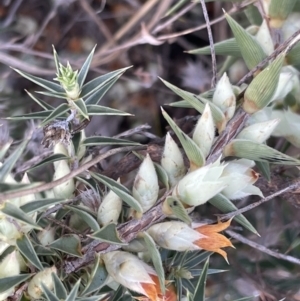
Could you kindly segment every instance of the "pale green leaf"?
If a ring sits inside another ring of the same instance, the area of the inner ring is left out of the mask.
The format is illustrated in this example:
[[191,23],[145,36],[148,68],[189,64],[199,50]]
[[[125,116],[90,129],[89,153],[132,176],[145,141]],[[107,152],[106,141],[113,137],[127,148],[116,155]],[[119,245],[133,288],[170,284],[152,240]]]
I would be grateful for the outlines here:
[[46,199],[37,200],[27,203],[26,204],[21,206],[20,209],[26,213],[33,213],[37,211],[41,211],[44,209],[49,207],[49,206],[64,202],[65,201],[67,200],[63,199],[55,199],[57,198],[52,199],[48,199],[44,198]]
[[291,165],[300,165],[300,160],[287,155],[280,152],[275,149],[263,144],[241,139],[234,139],[225,147],[223,152],[224,156],[234,156],[251,160],[265,162],[269,162],[274,164]]
[[[227,213],[232,212],[238,210],[238,209],[228,198],[221,194],[218,194],[208,201],[210,202],[209,203],[220,210],[224,213]],[[235,220],[243,226],[253,233],[258,235],[258,233],[254,227],[252,225],[244,216],[245,215],[240,214],[235,216],[234,219]]]
[[78,294],[78,290],[80,285],[81,279],[80,279],[76,282],[75,286],[74,284],[71,291],[65,300],[66,301],[75,301]]
[[80,239],[77,235],[73,234],[67,234],[63,236],[52,242],[49,246],[49,247],[60,251],[64,253],[78,257],[82,257],[81,248],[81,243]]
[[0,181],[3,182],[4,182],[6,178],[13,168],[15,164],[20,157],[23,153],[29,141],[28,139],[25,139],[10,155],[8,158],[6,158],[3,164],[0,168]]
[[[51,122],[51,121],[60,117],[68,111],[70,110],[69,105],[65,103],[63,103],[54,109],[48,117],[43,120],[39,127],[42,127],[46,125]],[[47,110],[46,112],[48,112]]]
[[162,79],[161,79],[164,84],[170,89],[185,100],[186,101],[201,114],[203,113],[206,103],[209,103],[212,115],[215,123],[219,131],[222,131],[224,127],[225,117],[221,110],[213,103],[211,102],[207,99],[201,96],[198,96],[192,93],[183,90],[177,87]]
[[18,275],[9,277],[1,278],[0,281],[0,294],[18,285],[23,282],[24,282],[32,276],[32,274],[20,274],[22,275]]
[[247,113],[251,114],[256,112],[262,109],[267,106],[270,102],[275,92],[278,85],[279,78],[282,66],[284,61],[285,54],[283,53],[277,57],[271,64],[258,74],[251,82],[245,92],[244,99],[243,108]]
[[133,198],[128,189],[116,181],[110,178],[100,174],[96,173],[91,173],[92,178],[93,177],[105,185],[109,188],[131,207],[137,211],[138,212],[142,212],[142,208],[139,202],[134,198]]
[[49,110],[47,111],[43,111],[31,113],[20,115],[8,117],[5,119],[18,120],[39,119],[43,119],[49,117],[53,112],[53,110]]
[[201,274],[198,281],[197,285],[195,289],[193,300],[196,301],[205,301],[205,292],[206,284],[207,274],[209,263],[209,258],[208,258],[205,263]]
[[125,68],[119,69],[108,73],[98,77],[87,83],[82,87],[82,91],[81,92],[80,97],[83,98],[87,97],[92,94],[96,91],[100,89],[102,87],[108,82],[114,78],[120,76],[128,69],[132,67],[127,67]]
[[[224,55],[228,56],[241,57],[241,52],[235,38],[231,38],[214,44],[214,47],[216,55]],[[195,49],[187,51],[186,52],[190,54],[205,55],[209,55],[211,54],[211,50],[210,46],[206,46],[204,47]]]
[[39,105],[44,109],[47,111],[48,110],[52,110],[55,108],[53,107],[47,103],[40,99],[35,96],[31,93],[26,90],[25,90],[26,92],[29,96],[31,98]]
[[88,96],[88,97],[85,101],[86,105],[96,105],[100,102],[103,97],[107,92],[114,84],[119,78],[122,74],[121,74],[117,76],[108,81],[97,90],[95,92]]
[[119,110],[103,106],[97,105],[87,105],[87,111],[89,116],[98,115],[106,115],[123,116],[131,116],[133,115]]
[[50,81],[34,76],[18,69],[12,68],[14,70],[22,76],[33,82],[51,92],[64,92],[63,88],[60,85]]
[[87,108],[83,99],[81,98],[77,99],[77,100],[72,102],[72,104],[76,109],[84,118],[89,119]]
[[51,163],[63,160],[67,160],[70,158],[65,155],[60,153],[56,153],[58,154],[53,154],[39,162],[31,167],[30,168],[29,170],[33,170],[34,169],[50,163]]
[[152,262],[154,266],[158,276],[161,289],[162,289],[162,293],[165,294],[165,274],[161,258],[160,254],[152,237],[146,232],[144,232],[143,235],[145,242],[147,246],[148,251],[151,257]]
[[96,220],[92,215],[85,211],[85,208],[78,206],[65,205],[64,207],[67,209],[69,209],[78,215],[93,231],[97,231],[100,230],[100,227]]
[[201,150],[194,141],[179,128],[168,114],[162,109],[162,114],[169,124],[180,141],[185,152],[190,162],[190,167],[191,165],[192,169],[203,166],[205,163],[205,159],[201,151]]
[[177,218],[190,225],[192,224],[192,221],[182,203],[175,198],[171,196],[168,196],[165,201],[168,205],[172,212],[176,217]]
[[98,290],[104,285],[106,280],[108,276],[108,274],[106,270],[104,265],[100,262],[100,258],[99,254],[97,254],[93,265],[93,269],[90,274],[89,277],[88,281],[81,295],[87,295],[93,292]]
[[106,242],[112,244],[122,245],[126,245],[128,244],[121,241],[116,228],[116,225],[112,223],[107,225],[91,235],[87,235],[90,237],[94,239],[100,240],[102,242]]
[[16,240],[16,245],[21,254],[34,266],[38,269],[43,271],[43,267],[31,243],[31,242],[27,236],[27,235],[24,234],[24,235]]
[[250,70],[257,66],[261,61],[267,57],[263,49],[256,39],[248,32],[243,28],[229,15],[225,12],[225,16],[232,31],[236,40],[237,44],[240,49],[243,58],[247,66]]
[[97,45],[95,45],[90,53],[83,64],[79,72],[78,73],[78,77],[77,81],[79,85],[80,89],[81,89],[83,85],[90,67],[91,62],[93,57],[96,46]]
[[42,228],[35,223],[25,212],[15,205],[9,202],[5,202],[5,203],[1,205],[0,209],[3,214],[16,220],[26,224],[36,229],[41,230]]
[[48,301],[60,301],[50,289],[42,282],[41,281],[41,286],[43,293]]

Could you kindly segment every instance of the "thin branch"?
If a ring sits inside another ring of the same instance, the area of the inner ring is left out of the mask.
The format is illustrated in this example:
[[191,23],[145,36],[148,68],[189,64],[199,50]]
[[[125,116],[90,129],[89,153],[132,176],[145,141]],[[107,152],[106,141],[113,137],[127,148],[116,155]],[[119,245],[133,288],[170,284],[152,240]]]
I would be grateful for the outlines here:
[[262,252],[274,257],[278,259],[285,260],[295,264],[300,265],[300,259],[287,255],[282,254],[271,250],[263,246],[252,241],[247,239],[241,235],[231,230],[226,230],[227,235],[228,234],[235,239],[256,249]]
[[122,152],[128,152],[133,150],[137,150],[144,149],[146,146],[128,146],[126,147],[122,147],[110,150],[104,154],[98,155],[98,156],[79,167],[78,169],[74,170],[65,176],[55,181],[37,186],[32,188],[26,189],[20,191],[3,193],[0,194],[0,203],[3,203],[5,200],[17,197],[19,197],[40,192],[48,190],[53,188],[84,172],[102,160],[115,154]]
[[[165,40],[172,39],[177,37],[182,36],[198,31],[206,28],[208,24],[204,24],[193,28],[191,28],[187,29],[182,31],[169,34],[163,35],[157,37],[158,40]],[[226,13],[230,15],[236,13],[236,12],[245,7],[246,6],[235,6]],[[210,26],[218,23],[224,20],[225,19],[225,15],[223,15],[215,19],[210,22]]]
[[172,24],[175,21],[183,15],[189,11],[198,4],[195,2],[193,2],[191,3],[185,7],[184,8],[169,19],[163,23],[159,25],[157,25],[151,33],[154,34],[155,34],[165,28]]
[[213,37],[211,27],[209,18],[206,6],[204,0],[199,1],[201,2],[203,13],[206,24],[208,35],[209,40],[210,48],[212,63],[212,72],[213,74],[211,84],[211,88],[213,88],[216,86],[217,76],[217,68],[216,57],[215,53]]
[[269,196],[258,201],[233,212],[228,213],[226,214],[220,215],[220,220],[227,220],[235,216],[243,213],[253,209],[253,208],[257,207],[262,204],[271,200],[278,196],[283,194],[289,192],[296,190],[300,188],[300,180],[296,180],[295,182],[284,188],[270,195]]

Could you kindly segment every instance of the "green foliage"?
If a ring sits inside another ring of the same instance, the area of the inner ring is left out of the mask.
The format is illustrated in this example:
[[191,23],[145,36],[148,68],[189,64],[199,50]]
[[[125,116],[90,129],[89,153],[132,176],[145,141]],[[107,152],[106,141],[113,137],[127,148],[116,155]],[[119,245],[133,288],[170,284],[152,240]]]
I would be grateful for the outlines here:
[[[216,55],[230,56],[220,69],[224,71],[241,61],[250,71],[249,82],[234,86],[227,75],[222,76],[217,86],[198,95],[180,88],[162,79],[163,84],[183,100],[171,102],[169,106],[194,109],[201,115],[198,120],[208,124],[197,131],[198,122],[193,132],[187,132],[162,108],[162,114],[172,130],[164,147],[177,155],[163,163],[164,150],[152,153],[150,143],[146,155],[141,143],[127,139],[94,135],[86,137],[86,129],[93,116],[133,116],[120,110],[98,105],[101,99],[129,67],[118,69],[86,82],[96,48],[92,49],[79,70],[74,70],[70,63],[63,65],[54,47],[53,51],[56,77],[53,82],[18,69],[13,69],[20,75],[43,89],[35,92],[43,96],[45,100],[27,91],[28,96],[43,110],[36,112],[5,117],[11,120],[40,120],[37,126],[42,127],[44,136],[42,144],[47,147],[53,146],[53,152],[31,165],[21,179],[16,169],[19,160],[27,160],[25,150],[31,138],[26,137],[14,148],[11,138],[0,144],[0,244],[2,249],[0,265],[0,300],[22,293],[19,300],[78,301],[106,300],[113,301],[131,301],[137,298],[154,301],[165,299],[169,301],[182,300],[196,301],[207,300],[207,277],[215,277],[228,271],[214,267],[219,264],[214,253],[219,253],[227,262],[227,253],[222,249],[234,245],[224,234],[231,221],[212,225],[201,218],[201,225],[196,215],[209,203],[216,212],[229,213],[236,211],[240,205],[235,200],[256,195],[262,196],[262,191],[254,184],[258,178],[254,165],[269,182],[274,164],[297,166],[300,162],[298,158],[286,154],[265,141],[270,135],[286,138],[295,148],[299,146],[298,116],[289,114],[281,128],[266,133],[264,141],[258,141],[261,131],[251,133],[252,140],[236,138],[244,127],[272,120],[278,116],[273,112],[289,106],[285,99],[292,96],[299,102],[297,69],[300,65],[297,44],[292,51],[289,43],[283,50],[267,57],[265,41],[271,35],[270,28],[282,29],[297,1],[273,1],[269,4],[270,27],[264,27],[261,13],[252,3],[244,10],[252,26],[246,28],[225,12],[225,17],[235,37],[214,44]],[[256,222],[238,213],[233,219],[244,229],[258,235]],[[116,154],[120,156],[111,173],[106,174],[104,159]],[[286,230],[284,234],[290,243],[289,252],[299,250],[299,239]],[[188,1],[179,1],[166,11],[166,16],[176,14]],[[187,52],[197,55],[210,54],[211,48],[207,46]],[[145,173],[130,173],[146,160],[150,162]],[[46,183],[33,174],[42,170],[51,180]],[[49,97],[65,101],[55,106],[48,103]],[[103,200],[112,196],[118,200],[101,207]],[[108,223],[100,223],[99,213],[111,217]],[[126,165],[126,174],[117,173],[121,164]],[[129,152],[134,155],[132,161],[126,161]],[[250,260],[246,258],[243,263],[247,267]],[[297,111],[298,104],[288,109]],[[254,297],[246,297],[237,300],[250,300]],[[154,39],[149,31],[148,40]],[[266,212],[266,221],[271,218]],[[115,146],[120,149],[107,149]]]

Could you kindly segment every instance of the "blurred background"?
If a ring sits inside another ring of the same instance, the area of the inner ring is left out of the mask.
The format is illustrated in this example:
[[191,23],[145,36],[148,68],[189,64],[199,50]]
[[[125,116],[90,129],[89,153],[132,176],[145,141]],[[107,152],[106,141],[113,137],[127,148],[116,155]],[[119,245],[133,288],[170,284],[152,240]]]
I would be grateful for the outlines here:
[[[187,54],[186,51],[208,45],[207,33],[200,3],[182,0],[92,0],[0,0],[0,118],[38,111],[38,106],[26,95],[24,88],[30,92],[39,90],[33,83],[21,77],[8,66],[51,80],[56,77],[52,53],[52,45],[54,45],[61,59],[66,64],[68,60],[74,69],[79,68],[91,49],[97,44],[96,50],[88,80],[94,77],[123,67],[132,66],[102,99],[101,104],[131,113],[134,117],[94,117],[86,130],[88,136],[94,135],[113,136],[140,125],[147,124],[151,126],[151,133],[162,138],[166,132],[166,124],[160,113],[160,107],[180,99],[176,96],[161,83],[158,76],[181,88],[197,94],[210,89],[212,73],[210,56]],[[300,300],[300,266],[269,256],[256,249],[233,240],[236,250],[228,250],[229,267],[223,259],[213,254],[209,268],[225,269],[224,273],[208,276],[207,293],[209,300],[232,300],[238,297],[258,295],[252,300],[279,300],[284,297],[288,300]],[[288,194],[265,204],[245,214],[260,233],[261,238],[233,224],[235,231],[263,246],[283,254],[300,258],[300,202],[297,195]],[[237,3],[216,1],[207,3],[207,8],[212,25],[214,42],[222,41],[232,36],[224,17],[222,9],[230,13],[244,26],[249,25],[243,10],[247,1],[241,1]],[[18,142],[30,128],[38,126],[29,122],[8,122],[8,133]],[[35,130],[33,138],[26,151],[28,159],[45,152],[40,143],[43,136],[41,131]],[[191,116],[196,116],[197,112],[191,109],[172,108],[164,107],[172,117],[178,120]],[[236,83],[248,71],[241,61],[228,71],[232,84]],[[214,214],[220,213],[209,204],[201,207],[198,213],[202,219],[215,219]],[[281,182],[269,183],[262,181],[260,185],[269,193],[271,188],[275,191],[279,189]],[[285,173],[285,177],[292,177],[294,170],[278,169],[277,174]],[[238,207],[254,202],[256,198],[237,201]],[[60,103],[59,99],[48,98],[44,95],[44,100],[55,106]],[[222,67],[226,57],[217,56],[218,68]],[[0,138],[8,134],[3,126],[0,130]],[[141,141],[148,144],[147,138],[143,137]]]

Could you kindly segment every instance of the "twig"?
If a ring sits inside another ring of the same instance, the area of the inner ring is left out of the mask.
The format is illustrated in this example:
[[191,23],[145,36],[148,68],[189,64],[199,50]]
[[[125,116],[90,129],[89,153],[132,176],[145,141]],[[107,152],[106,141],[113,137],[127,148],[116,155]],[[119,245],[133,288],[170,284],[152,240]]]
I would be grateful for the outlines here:
[[[204,24],[193,28],[191,28],[178,32],[164,35],[162,35],[157,37],[158,40],[166,40],[175,38],[181,36],[189,34],[206,28],[208,24]],[[230,15],[234,13],[245,7],[244,5],[242,6],[236,6],[231,9],[226,13]],[[223,15],[211,21],[210,24],[211,25],[217,24],[219,22],[224,20],[225,19],[225,15]]]
[[300,180],[297,179],[295,182],[284,188],[270,195],[269,196],[258,201],[233,212],[228,213],[226,214],[220,215],[220,220],[226,220],[250,210],[264,203],[269,201],[278,196],[291,191],[296,190],[300,188]]
[[84,172],[102,160],[108,157],[121,152],[128,152],[133,150],[137,150],[144,149],[146,146],[128,146],[126,147],[122,147],[110,150],[104,154],[98,155],[98,156],[79,167],[78,169],[74,170],[65,176],[55,181],[37,186],[32,188],[26,189],[20,191],[3,193],[0,194],[0,203],[3,203],[5,200],[17,197],[19,197],[40,192],[51,189]]
[[285,260],[295,264],[300,265],[300,259],[287,255],[282,254],[271,250],[261,245],[254,242],[231,230],[226,230],[227,235],[228,234],[235,239],[256,249],[262,252],[274,257],[278,259]]
[[75,234],[82,238],[86,238],[86,236],[79,231],[76,230],[72,228],[67,225],[66,225],[65,221],[61,221],[54,218],[48,216],[48,217],[45,218],[47,219],[51,222],[59,226],[64,229],[68,230],[70,233]]
[[215,53],[214,44],[211,27],[209,18],[204,0],[200,0],[202,7],[204,17],[206,24],[208,35],[209,40],[210,48],[212,63],[212,72],[213,74],[211,84],[211,88],[213,88],[216,86],[217,76],[217,70],[216,57]]
[[159,25],[154,28],[154,30],[150,33],[155,34],[165,28],[172,24],[175,21],[183,15],[189,11],[194,7],[195,7],[197,3],[196,2],[192,2],[184,8],[162,24]]
[[88,1],[82,0],[78,1],[83,9],[97,25],[99,29],[103,34],[107,40],[108,41],[113,45],[114,45],[113,37],[111,33],[103,21],[99,18],[94,10],[90,5]]
[[22,165],[17,168],[16,169],[16,174],[25,172],[27,170],[31,168],[35,165],[39,163],[43,160],[49,156],[54,152],[52,151],[45,151],[45,152],[41,154],[34,157],[27,161]]
[[134,27],[139,20],[151,10],[158,1],[159,0],[148,0],[139,10],[137,14],[133,14],[133,17],[116,32],[113,38],[113,40],[103,45],[100,50],[97,51],[94,56],[96,58],[101,57],[106,49],[109,49],[112,45],[112,41],[116,42],[121,39],[124,35]]

